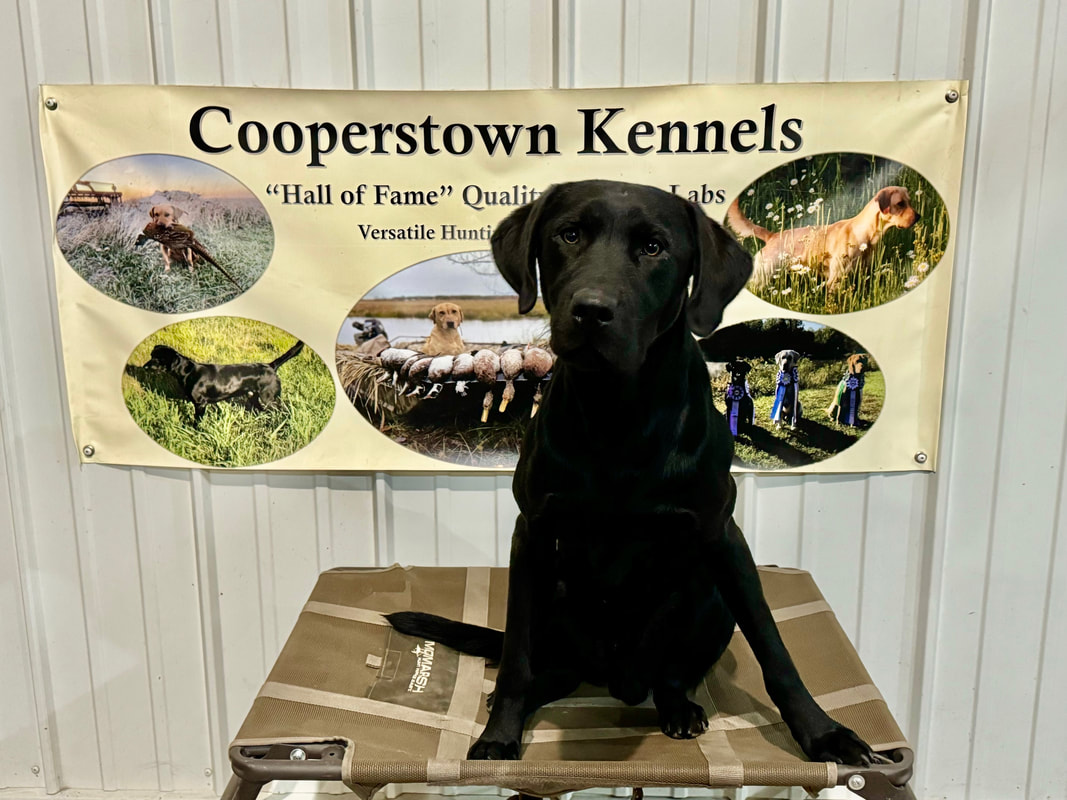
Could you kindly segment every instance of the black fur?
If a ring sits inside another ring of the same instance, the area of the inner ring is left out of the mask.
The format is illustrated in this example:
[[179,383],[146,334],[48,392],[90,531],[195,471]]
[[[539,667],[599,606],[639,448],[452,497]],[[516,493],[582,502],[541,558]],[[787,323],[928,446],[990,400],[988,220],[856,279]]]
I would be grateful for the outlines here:
[[[871,751],[855,734],[827,717],[803,686],[770,615],[750,552],[732,517],[736,490],[729,472],[734,444],[725,420],[713,405],[707,368],[691,332],[709,335],[751,273],[751,260],[734,240],[696,206],[656,188],[603,181],[559,185],[505,219],[491,238],[496,265],[519,295],[520,311],[534,306],[538,283],[551,316],[551,344],[558,357],[540,413],[527,425],[512,488],[520,510],[512,541],[507,614],[494,702],[486,728],[469,753],[470,759],[518,758],[524,719],[536,707],[571,692],[582,680],[607,686],[612,695],[628,703],[640,703],[651,693],[665,734],[682,739],[699,735],[708,726],[704,710],[686,696],[728,646],[736,619],[761,663],[768,690],[804,751],[813,759],[865,764]],[[428,614],[399,620],[399,629],[461,648],[486,643],[467,629],[450,628]]]
[[504,638],[502,632],[483,627],[450,620],[435,615],[408,611],[389,614],[385,616],[394,628],[401,632],[444,643],[465,654],[483,657],[495,663],[500,660]]
[[238,403],[253,411],[261,411],[266,407],[280,403],[281,383],[277,371],[280,366],[300,353],[305,344],[299,341],[288,350],[270,363],[253,363],[220,365],[196,362],[167,345],[156,345],[152,351],[150,360],[142,366],[146,369],[158,369],[170,373],[179,383],[185,399],[194,405],[194,423],[200,422],[208,405],[223,401]]

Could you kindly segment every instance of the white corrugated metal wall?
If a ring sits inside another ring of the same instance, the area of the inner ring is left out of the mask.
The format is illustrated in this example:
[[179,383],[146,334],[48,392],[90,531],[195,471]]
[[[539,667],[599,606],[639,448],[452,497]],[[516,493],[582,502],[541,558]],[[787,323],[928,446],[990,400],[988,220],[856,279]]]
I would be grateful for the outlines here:
[[1067,285],[1063,244],[1067,126],[1067,1],[857,0],[451,0],[4,0],[0,7],[0,331],[0,787],[21,798],[73,787],[89,798],[106,789],[211,795],[227,767],[222,754],[318,571],[333,565],[387,563],[493,564],[504,558],[514,510],[507,477],[228,474],[78,466],[68,428],[48,246],[50,233],[35,131],[38,82],[255,85],[271,87],[453,89],[643,85],[674,83],[969,78],[970,116],[946,384],[941,472],[937,476],[743,477],[739,514],[759,560],[812,569],[918,751],[920,798],[1067,798],[1067,549],[1056,541],[1067,526],[1064,503]]

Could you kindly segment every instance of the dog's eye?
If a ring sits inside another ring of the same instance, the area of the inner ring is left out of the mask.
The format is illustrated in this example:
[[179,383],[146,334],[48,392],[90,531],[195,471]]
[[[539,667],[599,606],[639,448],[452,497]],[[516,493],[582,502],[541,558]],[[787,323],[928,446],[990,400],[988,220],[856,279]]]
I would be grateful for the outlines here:
[[647,256],[658,256],[662,251],[662,247],[661,243],[655,240],[649,240],[642,246],[641,253]]
[[561,241],[572,245],[577,243],[580,238],[580,231],[576,228],[567,228],[560,232]]

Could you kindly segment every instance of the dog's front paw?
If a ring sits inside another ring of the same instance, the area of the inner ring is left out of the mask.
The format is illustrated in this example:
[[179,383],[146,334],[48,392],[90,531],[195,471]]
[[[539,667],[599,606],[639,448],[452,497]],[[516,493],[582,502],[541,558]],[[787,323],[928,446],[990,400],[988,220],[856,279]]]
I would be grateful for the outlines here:
[[812,737],[809,742],[800,744],[811,761],[826,761],[857,766],[868,766],[875,762],[875,757],[869,745],[849,728],[836,724],[833,728],[819,735]]
[[515,740],[506,742],[488,741],[483,738],[476,741],[469,750],[467,756],[468,760],[519,760],[519,742]]
[[674,739],[689,739],[697,737],[706,731],[708,727],[708,720],[703,708],[699,705],[688,700],[686,703],[660,710],[659,715],[660,726],[664,734]]

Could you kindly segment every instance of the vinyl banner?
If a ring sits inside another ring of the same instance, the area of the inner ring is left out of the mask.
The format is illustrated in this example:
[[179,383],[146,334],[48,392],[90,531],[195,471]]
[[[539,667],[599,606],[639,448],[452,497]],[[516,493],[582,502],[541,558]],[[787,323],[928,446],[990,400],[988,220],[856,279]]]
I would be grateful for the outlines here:
[[[524,428],[550,388],[556,357],[543,301],[521,315],[518,295],[493,264],[489,238],[507,216],[564,182],[597,179],[652,185],[699,207],[665,198],[686,220],[640,244],[640,259],[656,257],[693,233],[702,213],[725,226],[754,257],[754,272],[713,335],[700,340],[715,402],[731,427],[738,471],[853,472],[935,469],[966,109],[965,82],[906,82],[470,92],[355,92],[137,86],[44,86],[41,91],[41,135],[55,237],[53,251],[70,411],[76,444],[85,461],[145,466],[321,470],[456,471],[513,468]],[[618,386],[609,363],[596,401],[609,409]],[[580,220],[557,235],[578,241]]]

